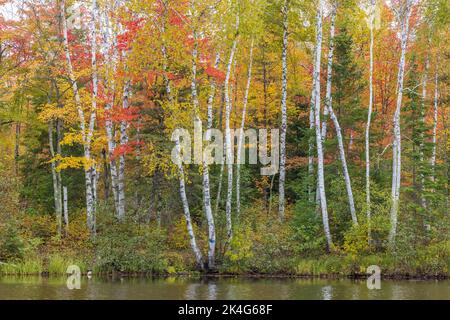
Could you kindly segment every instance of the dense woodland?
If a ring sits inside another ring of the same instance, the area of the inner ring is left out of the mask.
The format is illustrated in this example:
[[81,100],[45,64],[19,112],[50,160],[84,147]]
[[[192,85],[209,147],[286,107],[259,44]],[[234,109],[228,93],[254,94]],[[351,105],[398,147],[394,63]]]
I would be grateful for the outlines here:
[[[368,265],[377,264],[385,274],[448,276],[450,263],[449,216],[449,124],[448,117],[449,57],[448,30],[449,8],[446,0],[161,0],[0,0],[0,273],[65,273],[68,265],[77,263],[83,270],[162,273],[205,272],[315,275],[364,273]],[[200,120],[204,130],[216,127],[224,132],[224,159],[237,159],[236,163],[210,164],[204,158],[190,166],[171,160],[172,150],[180,152],[180,139],[170,139],[174,129],[184,128],[192,132]],[[279,128],[279,169],[275,175],[261,175],[262,164],[240,163],[250,143],[236,129]]]

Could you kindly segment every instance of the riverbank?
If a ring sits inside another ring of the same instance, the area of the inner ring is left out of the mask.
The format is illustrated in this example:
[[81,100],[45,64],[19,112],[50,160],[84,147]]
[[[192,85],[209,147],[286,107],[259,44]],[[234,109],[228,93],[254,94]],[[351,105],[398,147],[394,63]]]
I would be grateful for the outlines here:
[[247,271],[231,272],[222,266],[214,270],[203,270],[189,269],[185,266],[179,270],[170,265],[160,270],[135,270],[131,271],[110,269],[111,270],[103,270],[92,264],[85,261],[68,258],[57,255],[53,255],[49,257],[42,257],[26,258],[22,261],[14,263],[0,263],[0,276],[59,276],[66,275],[68,266],[77,265],[83,275],[89,275],[113,277],[191,277],[197,278],[202,277],[214,278],[231,277],[258,278],[309,278],[332,279],[367,279],[367,266],[376,265],[381,268],[381,277],[385,279],[402,280],[412,279],[421,280],[441,280],[450,279],[448,268],[449,262],[439,270],[427,273],[423,271],[427,265],[417,266],[417,261],[412,261],[408,266],[400,262],[391,256],[373,256],[359,257],[358,261],[347,256],[328,256],[315,259],[296,259],[292,258],[290,264],[281,269],[270,272],[260,272],[256,269]]

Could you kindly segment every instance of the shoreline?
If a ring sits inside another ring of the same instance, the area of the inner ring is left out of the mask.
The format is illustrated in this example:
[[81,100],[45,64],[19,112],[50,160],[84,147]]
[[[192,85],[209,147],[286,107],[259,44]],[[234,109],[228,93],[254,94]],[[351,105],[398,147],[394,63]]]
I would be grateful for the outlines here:
[[[338,280],[366,280],[369,275],[361,273],[349,274],[282,274],[244,273],[240,274],[224,273],[210,273],[190,272],[168,273],[134,272],[101,272],[97,273],[92,273],[89,277],[116,278],[127,278],[131,279],[140,278],[186,278],[209,279],[228,279],[232,278],[253,279],[309,279]],[[381,280],[406,280],[429,281],[444,281],[450,279],[450,275],[438,274],[415,274],[393,273],[381,275]],[[45,272],[24,274],[18,273],[7,273],[9,274],[0,273],[0,278],[5,277],[38,277],[53,278],[66,276],[66,274],[56,273]],[[80,276],[88,277],[87,272],[82,272]]]

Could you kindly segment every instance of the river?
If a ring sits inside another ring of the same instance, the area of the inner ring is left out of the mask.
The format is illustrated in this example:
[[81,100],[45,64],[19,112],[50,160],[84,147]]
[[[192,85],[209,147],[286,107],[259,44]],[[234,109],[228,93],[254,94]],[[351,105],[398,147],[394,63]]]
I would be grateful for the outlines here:
[[381,280],[381,288],[369,290],[365,280],[354,280],[344,279],[338,280],[314,279],[272,278],[212,277],[204,278],[173,277],[163,278],[118,278],[94,277],[89,279],[85,277],[81,278],[80,289],[69,290],[66,283],[68,278],[60,277],[15,277],[5,276],[0,278],[0,299],[61,299],[65,300],[76,299],[131,299],[135,300],[156,299],[229,299],[233,300],[266,299],[284,300],[293,299],[312,299],[316,300],[349,299],[450,299],[450,280],[429,280],[425,281],[413,280]]

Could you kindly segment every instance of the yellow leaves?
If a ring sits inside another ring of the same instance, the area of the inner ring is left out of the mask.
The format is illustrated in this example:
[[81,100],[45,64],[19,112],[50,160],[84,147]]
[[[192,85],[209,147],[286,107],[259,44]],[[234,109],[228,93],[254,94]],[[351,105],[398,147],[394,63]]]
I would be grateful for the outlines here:
[[70,145],[78,144],[83,145],[83,140],[81,132],[72,131],[70,132],[65,134],[63,138],[60,143],[62,145],[67,145],[72,146]]
[[41,113],[39,114],[38,119],[39,120],[43,122],[47,122],[51,120],[59,119],[63,119],[65,117],[65,113],[64,109],[60,108],[58,108],[56,104],[52,103],[50,104],[46,104],[43,109]]
[[164,174],[165,178],[169,179],[177,175],[177,171],[176,167],[172,161],[170,157],[170,152],[168,153],[163,150],[156,149],[154,145],[150,142],[145,145],[145,149],[143,151],[142,163],[145,169],[145,175],[149,176],[153,176],[157,170]]
[[80,156],[81,157],[75,156],[63,156],[59,154],[49,161],[49,163],[58,163],[56,170],[59,171],[71,168],[76,169],[84,168],[82,169],[87,170],[93,167],[96,163],[94,159],[87,159],[86,157]]

